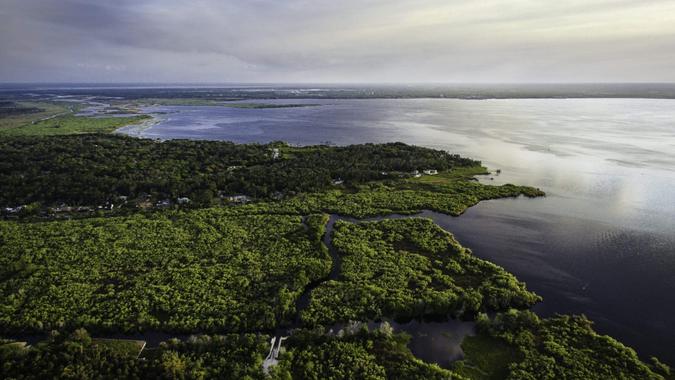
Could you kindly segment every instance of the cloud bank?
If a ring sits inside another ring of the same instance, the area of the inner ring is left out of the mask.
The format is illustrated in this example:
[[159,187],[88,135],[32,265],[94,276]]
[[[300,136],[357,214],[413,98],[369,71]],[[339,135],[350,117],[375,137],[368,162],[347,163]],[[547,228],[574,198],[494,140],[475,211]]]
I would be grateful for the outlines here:
[[614,0],[510,1],[482,0],[347,0],[335,1],[313,0],[190,0],[118,0],[109,2],[77,0],[2,0],[0,4],[0,81],[101,82],[486,82],[675,82],[675,1]]

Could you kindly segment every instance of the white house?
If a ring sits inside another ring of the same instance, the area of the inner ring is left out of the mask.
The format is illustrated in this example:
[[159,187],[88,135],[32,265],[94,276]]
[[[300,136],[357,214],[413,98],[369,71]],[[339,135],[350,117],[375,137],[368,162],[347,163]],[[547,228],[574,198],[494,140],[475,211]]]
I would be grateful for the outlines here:
[[424,174],[429,175],[437,175],[438,173],[438,171],[434,169],[427,169],[423,171]]
[[244,195],[230,195],[224,197],[226,200],[232,203],[238,203],[243,204],[248,202],[251,200],[248,196]]
[[160,200],[156,202],[155,206],[161,208],[165,208],[171,206],[171,204],[170,200],[166,199],[162,200]]
[[25,206],[21,205],[23,206],[11,207],[7,207],[3,210],[8,213],[17,213],[21,211]]

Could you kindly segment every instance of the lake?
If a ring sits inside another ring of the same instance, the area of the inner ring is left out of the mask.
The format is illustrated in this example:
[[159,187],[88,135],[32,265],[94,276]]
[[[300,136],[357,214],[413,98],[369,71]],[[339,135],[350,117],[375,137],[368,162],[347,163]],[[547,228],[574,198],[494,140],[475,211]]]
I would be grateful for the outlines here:
[[227,140],[243,143],[280,140],[305,145],[322,143],[345,144],[398,141],[446,150],[480,160],[492,170],[501,169],[501,173],[480,179],[491,184],[513,183],[537,186],[548,193],[545,199],[506,199],[483,202],[457,218],[429,212],[424,213],[452,233],[478,256],[501,265],[527,283],[529,288],[545,298],[535,309],[541,316],[556,313],[584,313],[596,322],[596,329],[636,348],[642,356],[656,355],[668,362],[675,363],[675,317],[675,151],[675,100],[659,99],[516,99],[484,100],[430,99],[298,100],[266,100],[278,104],[304,104],[308,107],[253,109],[220,107],[168,106],[147,107],[142,110],[157,117],[158,123],[142,131],[135,127],[123,128],[123,132],[144,137],[166,139],[179,138]]

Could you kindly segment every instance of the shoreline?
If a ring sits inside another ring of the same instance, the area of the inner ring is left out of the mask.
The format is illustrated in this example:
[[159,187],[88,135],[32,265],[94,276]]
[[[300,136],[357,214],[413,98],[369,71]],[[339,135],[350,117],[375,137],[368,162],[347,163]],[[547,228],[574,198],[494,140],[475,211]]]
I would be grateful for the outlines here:
[[143,120],[137,124],[132,124],[128,125],[118,128],[111,133],[115,134],[122,134],[133,137],[143,137],[143,132],[147,130],[160,123],[163,120],[153,114],[147,113],[141,113],[139,114],[147,116],[150,118]]

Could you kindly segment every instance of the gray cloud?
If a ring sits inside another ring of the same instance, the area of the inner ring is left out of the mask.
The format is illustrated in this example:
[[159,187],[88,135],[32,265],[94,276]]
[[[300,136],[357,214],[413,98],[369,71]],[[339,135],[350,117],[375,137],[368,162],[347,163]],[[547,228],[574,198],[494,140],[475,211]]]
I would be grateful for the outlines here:
[[105,2],[78,0],[4,0],[0,10],[0,81],[204,81],[215,82],[234,81],[313,82],[336,81],[361,82],[542,82],[619,81],[675,81],[675,1],[597,0],[569,0],[553,2],[474,0],[364,1],[290,0],[286,1],[146,0]]

